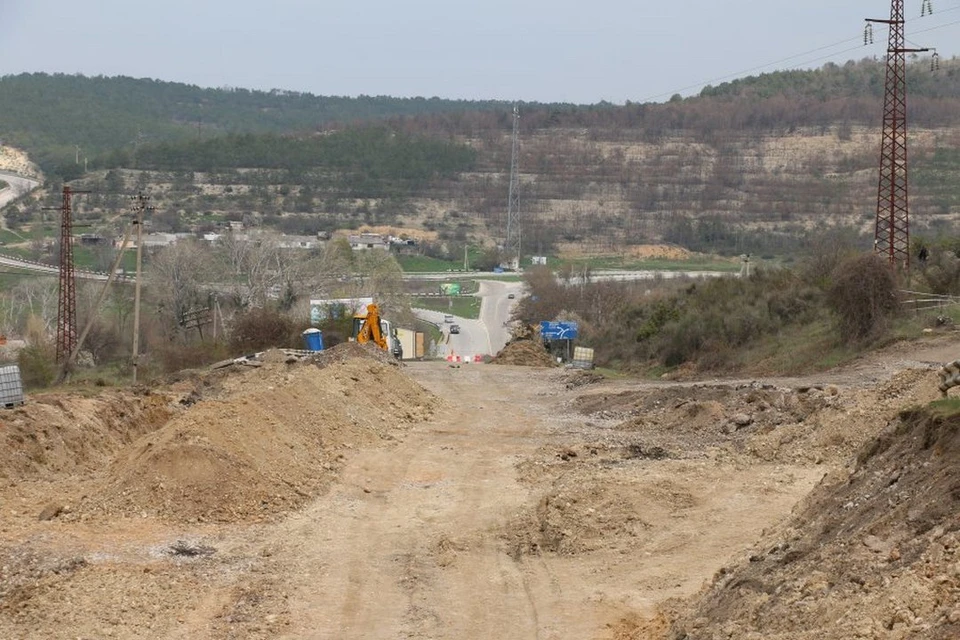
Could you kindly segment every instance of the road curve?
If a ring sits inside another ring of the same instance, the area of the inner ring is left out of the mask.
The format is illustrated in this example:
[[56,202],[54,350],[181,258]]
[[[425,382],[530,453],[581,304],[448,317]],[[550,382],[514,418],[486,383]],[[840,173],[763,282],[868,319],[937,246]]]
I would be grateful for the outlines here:
[[[0,171],[0,179],[10,185],[0,191],[0,209],[33,190],[41,184],[37,180],[20,176],[16,174]],[[2,227],[6,227],[5,219],[2,219]]]
[[[509,318],[512,307],[516,300],[508,297],[511,292],[517,297],[522,291],[523,284],[514,282],[480,281],[478,295],[481,299],[480,319],[469,319],[443,312],[414,308],[414,315],[441,328],[443,336],[438,355],[443,356],[450,354],[463,356],[494,355],[504,346],[509,338],[509,332],[505,326]],[[455,324],[459,326],[461,332],[450,334],[450,327]],[[453,323],[444,320],[447,315],[452,315]]]

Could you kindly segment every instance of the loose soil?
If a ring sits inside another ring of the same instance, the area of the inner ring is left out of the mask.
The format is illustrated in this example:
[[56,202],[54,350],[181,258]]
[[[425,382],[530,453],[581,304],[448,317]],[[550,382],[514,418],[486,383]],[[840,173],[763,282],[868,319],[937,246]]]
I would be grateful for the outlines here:
[[[934,368],[901,350],[818,379],[673,383],[602,379],[590,373],[513,366],[452,368],[443,363],[418,363],[402,368],[356,345],[343,345],[311,361],[293,362],[278,352],[265,355],[263,364],[185,373],[163,386],[83,396],[66,392],[34,396],[0,421],[0,634],[1,638],[512,638],[626,640],[636,638],[957,638],[956,498],[957,421],[914,408],[938,397]],[[960,344],[943,342],[923,358],[960,351]]]
[[490,360],[490,364],[505,365],[515,365],[533,367],[556,367],[557,363],[540,343],[529,340],[510,342],[495,356]]
[[490,360],[490,364],[507,365],[515,365],[533,367],[556,367],[557,363],[540,341],[538,328],[531,326],[522,326],[514,330],[513,338]]

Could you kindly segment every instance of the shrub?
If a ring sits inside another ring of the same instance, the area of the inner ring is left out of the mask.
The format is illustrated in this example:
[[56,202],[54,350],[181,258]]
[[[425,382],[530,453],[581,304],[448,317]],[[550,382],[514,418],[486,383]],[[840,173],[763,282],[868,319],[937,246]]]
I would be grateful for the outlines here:
[[956,294],[960,291],[960,260],[953,251],[937,247],[933,250],[925,264],[920,264],[920,272],[929,289],[932,293],[945,295]]
[[84,349],[91,353],[95,365],[101,365],[120,356],[123,339],[114,326],[110,326],[99,320],[92,325],[84,343]]
[[55,349],[52,344],[44,342],[29,345],[21,349],[18,354],[18,364],[20,369],[22,382],[26,388],[40,388],[49,386],[54,380],[57,372]]
[[278,311],[271,309],[255,309],[239,315],[235,318],[230,337],[230,347],[234,352],[247,353],[262,351],[271,348],[301,348],[298,327],[290,317]]
[[869,252],[842,262],[833,275],[833,283],[828,293],[828,302],[838,318],[841,337],[845,340],[864,341],[879,337],[888,327],[889,321],[899,308],[897,281],[893,269],[888,262],[875,254]]
[[[186,344],[169,342],[153,348],[150,352],[150,356],[158,362],[164,372],[173,372],[185,369],[202,367],[227,358],[229,354],[221,343],[208,343]],[[145,364],[149,369],[149,362],[141,363],[142,368]]]

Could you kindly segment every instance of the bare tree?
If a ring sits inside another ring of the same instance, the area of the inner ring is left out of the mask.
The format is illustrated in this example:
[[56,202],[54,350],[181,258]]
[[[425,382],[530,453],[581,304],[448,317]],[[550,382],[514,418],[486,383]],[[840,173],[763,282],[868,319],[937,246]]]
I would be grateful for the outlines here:
[[204,291],[204,285],[209,283],[213,271],[209,248],[197,240],[183,240],[159,250],[150,262],[149,279],[158,303],[160,315],[166,320],[167,327],[178,333],[185,313],[206,302],[207,297]]
[[4,326],[22,333],[26,331],[28,317],[34,316],[42,325],[43,329],[47,334],[51,334],[55,325],[58,302],[57,284],[54,280],[26,279],[20,282],[9,292],[4,316]]
[[272,233],[259,233],[253,236],[228,233],[221,238],[216,249],[220,278],[224,283],[229,282],[233,293],[243,306],[263,307],[270,298],[295,296],[301,288],[308,275],[309,254],[302,250],[281,247],[277,235]]

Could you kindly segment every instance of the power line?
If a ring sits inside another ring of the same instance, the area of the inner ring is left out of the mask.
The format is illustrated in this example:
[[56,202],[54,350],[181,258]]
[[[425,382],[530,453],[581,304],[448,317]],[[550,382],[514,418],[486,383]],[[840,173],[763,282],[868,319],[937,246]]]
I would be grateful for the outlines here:
[[[649,96],[640,100],[641,103],[650,102],[662,97],[669,96],[689,90],[715,84],[726,80],[739,78],[745,75],[775,66],[822,51],[847,44],[860,41],[861,37],[852,37],[773,61],[742,70],[689,85],[683,87]],[[863,48],[860,44],[822,56],[802,61],[791,66],[795,68],[802,67]],[[960,20],[934,26],[913,32],[913,35],[929,32],[960,24]],[[935,14],[927,14],[921,18],[925,20],[933,15],[939,15],[960,10],[960,5],[938,10]]]
[[[657,98],[682,92],[687,90],[712,84],[732,78],[737,78],[750,73],[764,69],[768,67],[778,65],[791,60],[809,55],[813,53],[845,44],[859,41],[858,37],[846,39],[838,42],[813,49],[809,51],[787,57],[782,59],[718,77],[693,84],[677,89],[650,96],[640,101],[643,102],[649,102]],[[861,48],[859,46],[831,54],[829,56],[838,55],[843,52]]]

